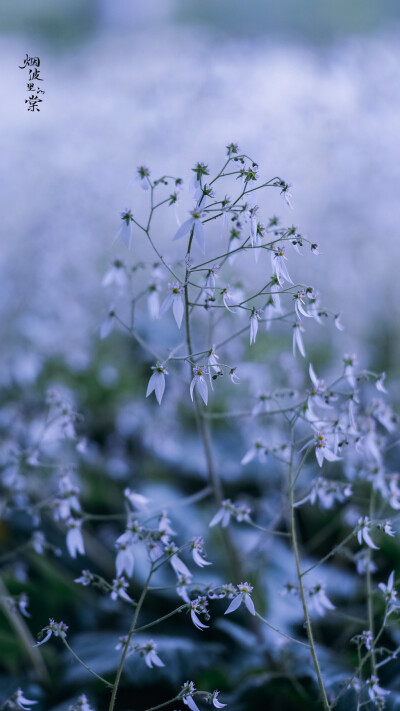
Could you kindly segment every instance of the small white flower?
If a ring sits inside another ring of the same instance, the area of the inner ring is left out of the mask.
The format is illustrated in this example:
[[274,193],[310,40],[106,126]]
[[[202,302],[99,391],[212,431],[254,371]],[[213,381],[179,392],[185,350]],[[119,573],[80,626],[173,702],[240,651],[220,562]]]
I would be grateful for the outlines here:
[[29,711],[30,707],[38,702],[36,701],[27,699],[24,695],[22,690],[20,689],[19,688],[15,694],[14,693],[13,700],[17,706],[25,711]]
[[187,586],[191,584],[192,579],[191,575],[187,576],[180,574],[178,576],[178,584],[176,589],[178,596],[182,598],[186,603],[191,604],[191,601],[188,594],[187,590]]
[[67,546],[69,553],[72,558],[76,557],[77,553],[84,555],[85,554],[84,543],[81,531],[82,521],[78,519],[71,518],[66,522],[69,530],[67,534],[66,541]]
[[169,561],[177,576],[183,575],[190,578],[191,574],[185,563],[177,556],[178,549],[174,543],[170,543],[164,547],[164,554],[169,557]]
[[255,343],[258,330],[258,322],[263,314],[262,309],[254,309],[250,317],[250,345]]
[[390,693],[388,690],[384,690],[383,688],[379,686],[379,678],[373,675],[366,682],[368,688],[368,692],[369,698],[375,703],[380,705],[378,706],[382,709],[384,701],[384,697]]
[[133,543],[132,537],[128,532],[122,535],[116,540],[115,546],[118,551],[115,562],[116,566],[116,574],[119,579],[125,571],[128,577],[132,577],[134,566]]
[[335,314],[334,317],[334,323],[336,328],[340,331],[344,331],[344,327],[342,323],[341,322],[341,315],[339,314]]
[[209,628],[209,625],[203,624],[197,615],[204,613],[203,614],[207,612],[207,599],[204,597],[199,597],[192,601],[191,602],[191,617],[192,621],[196,628],[201,631],[204,629]]
[[230,376],[231,382],[234,384],[239,384],[240,380],[236,372],[237,370],[237,368],[235,367],[231,369],[229,374]]
[[100,326],[100,338],[103,340],[107,338],[110,335],[114,328],[116,320],[115,317],[115,311],[112,305],[109,310],[107,318],[104,320]]
[[191,711],[199,711],[198,707],[193,699],[193,695],[196,691],[194,683],[191,681],[187,681],[183,686],[181,692],[181,697],[184,704],[188,706]]
[[320,617],[324,616],[327,610],[330,611],[336,608],[326,595],[325,588],[323,584],[319,583],[313,588],[308,591],[308,594],[310,602],[310,611],[314,610]]
[[196,387],[205,405],[207,405],[208,401],[208,389],[207,384],[204,378],[205,372],[203,368],[196,366],[193,369],[194,376],[191,382],[190,387],[190,395],[193,402],[193,396],[194,390]]
[[252,461],[252,460],[257,459],[261,463],[267,462],[267,454],[265,445],[260,441],[255,441],[251,448],[246,452],[241,461],[241,465],[245,465]]
[[295,307],[296,316],[300,320],[303,315],[308,318],[312,316],[304,308],[305,304],[304,299],[305,295],[305,291],[303,290],[298,292],[294,295]]
[[81,576],[73,581],[84,586],[89,586],[92,582],[94,580],[94,576],[93,575],[90,571],[85,569],[86,570],[82,570]]
[[230,519],[234,510],[233,505],[230,499],[227,499],[222,501],[221,507],[211,520],[209,527],[212,527],[220,523],[224,528],[228,526],[230,522]]
[[360,545],[362,545],[363,540],[371,549],[379,549],[372,540],[370,536],[370,532],[371,528],[370,519],[367,517],[361,517],[358,522],[359,527],[357,533],[357,538]]
[[233,599],[224,614],[229,614],[239,608],[243,601],[251,614],[255,616],[255,611],[254,604],[252,600],[250,595],[253,589],[253,587],[246,582],[244,583],[240,583],[237,587],[238,593]]
[[113,260],[111,267],[106,273],[102,281],[102,286],[105,287],[111,286],[115,286],[122,291],[128,283],[128,279],[126,269],[126,264],[123,260],[116,258],[118,259]]
[[221,293],[223,298],[223,302],[228,311],[235,313],[235,311],[232,307],[236,304],[235,294],[234,293],[231,289],[229,285],[223,289]]
[[205,281],[204,288],[206,294],[209,298],[213,298],[216,284],[216,278],[218,274],[219,268],[218,266],[216,267],[212,267],[209,271]]
[[56,623],[53,618],[49,620],[49,625],[42,629],[40,634],[46,633],[43,639],[35,644],[34,647],[40,646],[48,641],[53,634],[57,637],[65,638],[68,627],[66,624],[61,621]]
[[192,555],[194,562],[200,567],[202,567],[213,564],[211,562],[204,559],[201,554],[204,553],[204,541],[202,537],[195,537],[191,542],[191,549]]
[[122,575],[121,577],[112,580],[112,586],[111,593],[110,595],[112,600],[116,600],[119,598],[123,599],[128,602],[132,602],[132,600],[126,591],[129,586],[129,584]]
[[152,366],[153,373],[150,378],[147,389],[146,394],[147,398],[154,390],[159,406],[161,403],[165,388],[165,375],[169,374],[164,365],[163,367],[159,362],[154,366]]
[[149,288],[148,299],[147,299],[149,315],[152,320],[158,319],[160,315],[160,310],[159,293],[160,287],[156,284],[152,284]]
[[205,216],[206,213],[196,208],[190,212],[191,217],[180,226],[173,239],[173,241],[180,239],[187,234],[193,229],[193,235],[203,255],[205,251],[205,243],[204,230],[202,220]]
[[220,692],[217,690],[215,690],[212,695],[212,702],[214,706],[215,707],[219,709],[225,707],[227,704],[222,703],[218,701],[218,696]]
[[133,216],[130,210],[127,209],[121,213],[121,217],[122,223],[114,239],[114,241],[121,238],[129,250],[131,244],[131,223],[133,219]]
[[184,311],[184,304],[182,296],[184,289],[177,281],[176,283],[168,285],[169,289],[169,293],[163,302],[160,309],[160,316],[162,316],[172,307],[174,317],[179,329],[181,327]]
[[316,436],[314,443],[315,445],[315,452],[318,463],[321,468],[324,460],[325,459],[331,462],[335,461],[339,461],[341,458],[328,448],[328,442],[327,438],[324,434],[320,433]]
[[151,670],[154,666],[159,667],[164,667],[165,665],[160,658],[157,653],[157,644],[151,639],[143,648],[143,652],[146,664]]
[[345,353],[344,358],[344,373],[347,380],[349,384],[352,388],[355,388],[356,382],[354,374],[354,370],[358,363],[357,358],[355,354],[350,355]]
[[281,245],[274,245],[271,257],[272,267],[276,276],[276,278],[280,286],[286,281],[293,285],[293,282],[288,272],[285,262],[288,259],[285,255],[285,247]]
[[397,592],[394,586],[394,571],[392,571],[389,577],[387,584],[381,583],[378,584],[379,589],[381,590],[387,603],[392,604],[397,600]]
[[145,166],[138,166],[137,169],[137,175],[135,179],[135,181],[139,182],[142,189],[147,191],[149,188],[150,184],[149,180],[150,174],[150,170]]

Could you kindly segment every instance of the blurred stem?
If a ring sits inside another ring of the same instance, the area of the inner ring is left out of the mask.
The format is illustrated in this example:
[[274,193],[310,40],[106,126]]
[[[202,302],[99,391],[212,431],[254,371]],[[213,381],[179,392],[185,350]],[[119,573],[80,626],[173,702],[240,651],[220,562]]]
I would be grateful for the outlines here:
[[[369,628],[373,640],[371,652],[371,669],[372,675],[377,676],[376,669],[375,639],[374,624],[374,612],[372,586],[372,573],[371,569],[372,565],[372,549],[368,546],[366,573],[367,603]],[[373,521],[375,510],[375,489],[372,487],[370,499],[369,514],[370,521]]]
[[114,683],[113,685],[111,698],[108,711],[113,711],[123,668],[131,639],[135,631],[137,620],[145,598],[148,590],[153,571],[153,565],[151,565],[150,571],[137,604],[130,628],[121,658],[117,671]]
[[294,478],[293,474],[294,454],[294,427],[291,423],[291,452],[289,466],[289,495],[290,517],[290,528],[293,551],[295,558],[297,575],[308,640],[322,700],[324,711],[330,711],[330,706],[327,697],[322,677],[315,646],[311,622],[307,605],[306,597],[301,570],[300,558],[296,530],[295,510],[294,501]]
[[27,655],[30,659],[38,679],[43,682],[49,681],[48,673],[39,650],[34,646],[35,642],[24,620],[17,610],[12,608],[7,602],[7,598],[10,597],[7,589],[3,581],[0,576],[0,606],[5,616],[21,641],[23,645]]

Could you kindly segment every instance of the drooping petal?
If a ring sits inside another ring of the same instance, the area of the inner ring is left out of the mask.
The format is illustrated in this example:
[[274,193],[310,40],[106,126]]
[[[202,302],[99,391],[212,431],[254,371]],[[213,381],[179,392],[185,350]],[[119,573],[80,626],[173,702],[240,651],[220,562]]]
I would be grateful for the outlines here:
[[173,312],[175,320],[179,329],[181,326],[182,320],[184,312],[184,306],[181,294],[174,294],[172,308],[173,306]]
[[233,599],[224,614],[229,614],[237,609],[241,605],[242,601],[242,595],[240,594]]
[[254,604],[249,594],[246,593],[244,597],[244,601],[247,608],[252,615],[255,615],[255,609]]
[[190,218],[184,222],[179,228],[176,233],[173,239],[173,241],[175,241],[181,238],[187,234],[191,229],[193,225],[195,222],[194,218]]

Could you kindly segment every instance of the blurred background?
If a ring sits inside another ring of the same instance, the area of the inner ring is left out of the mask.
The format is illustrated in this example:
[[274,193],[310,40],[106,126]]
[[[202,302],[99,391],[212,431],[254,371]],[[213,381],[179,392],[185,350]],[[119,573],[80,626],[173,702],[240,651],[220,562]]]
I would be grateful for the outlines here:
[[[322,294],[324,304],[341,314],[346,330],[334,348],[327,328],[314,362],[315,366],[342,358],[344,351],[357,352],[361,366],[387,371],[395,398],[399,373],[400,261],[400,158],[399,125],[400,6],[397,0],[284,0],[276,3],[263,0],[68,0],[3,0],[0,6],[0,51],[3,87],[1,149],[0,341],[3,408],[0,426],[6,444],[11,423],[22,409],[26,424],[39,413],[46,388],[55,382],[70,390],[86,422],[83,431],[94,444],[82,473],[87,506],[99,511],[116,504],[109,487],[145,483],[157,501],[195,491],[205,482],[202,458],[189,451],[189,465],[182,463],[186,451],[166,437],[163,446],[150,432],[154,413],[146,414],[132,399],[143,390],[149,367],[131,366],[137,352],[121,335],[113,346],[98,343],[98,329],[110,304],[101,288],[101,278],[115,252],[112,242],[123,208],[140,209],[145,196],[130,184],[138,165],[149,165],[153,175],[169,173],[190,181],[190,167],[203,160],[213,169],[220,166],[227,142],[235,141],[259,163],[262,177],[280,176],[292,184],[293,211],[274,195],[262,197],[264,215],[282,214],[283,223],[294,224],[322,250],[318,259],[303,259],[302,272]],[[88,597],[83,604],[72,582],[81,568],[25,560],[33,576],[30,592],[35,619],[33,634],[52,616],[64,616],[83,633],[78,645],[101,673],[110,671],[110,650],[114,641],[115,615],[107,608],[96,614]],[[38,687],[23,667],[24,657],[5,619],[1,619],[3,693],[12,693],[16,680],[37,699]],[[61,657],[51,668],[58,688],[42,692],[41,709],[67,709],[72,696],[87,687],[79,671],[64,670]],[[186,675],[230,691],[228,658],[209,680],[187,662],[195,648],[180,639],[174,684]],[[26,111],[26,72],[18,68],[27,54],[40,57],[44,93],[40,113]],[[265,681],[266,697],[251,689],[239,709],[266,702],[273,711],[278,692],[272,675]],[[255,639],[237,633],[236,669],[262,663],[250,655]],[[223,659],[218,636],[202,647],[205,660]],[[17,521],[14,528],[1,529],[1,543],[18,542],[25,524]],[[136,706],[146,707],[146,686],[153,682],[131,668],[129,680],[145,689]],[[288,681],[286,707],[280,696],[279,709],[300,708]],[[11,570],[9,588],[17,593],[27,585]],[[94,685],[91,698],[102,710],[107,703]],[[161,702],[170,688],[168,675],[159,688]],[[103,542],[110,543],[117,530],[101,532]],[[221,456],[232,440],[220,440]],[[121,700],[131,709],[132,699],[127,693]],[[232,465],[232,478],[239,477],[239,467]],[[95,658],[103,646],[102,662]],[[280,565],[286,567],[279,547]],[[122,616],[116,624],[124,630]]]

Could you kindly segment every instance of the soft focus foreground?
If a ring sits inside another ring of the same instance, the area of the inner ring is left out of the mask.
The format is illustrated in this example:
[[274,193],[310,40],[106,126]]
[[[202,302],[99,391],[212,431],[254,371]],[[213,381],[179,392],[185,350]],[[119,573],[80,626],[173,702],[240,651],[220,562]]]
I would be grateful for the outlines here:
[[[396,461],[396,420],[387,403],[382,368],[396,375],[397,344],[392,331],[397,315],[394,267],[398,249],[396,234],[394,117],[399,97],[391,89],[397,57],[390,37],[350,40],[324,55],[291,46],[209,40],[208,36],[170,28],[155,35],[104,36],[62,55],[38,48],[48,80],[48,100],[35,124],[22,108],[18,73],[8,91],[13,112],[6,130],[9,160],[3,245],[2,484],[2,692],[18,709],[38,700],[42,708],[109,708],[146,709],[173,699],[170,709],[225,703],[231,708],[342,708],[396,706],[396,662],[390,661],[400,642],[396,625],[396,512],[400,506]],[[222,147],[233,137],[256,159],[239,159],[235,146],[228,149],[230,175],[208,188],[223,163]],[[24,58],[27,42],[9,40],[5,55]],[[167,172],[184,179],[167,178],[154,188],[154,181]],[[46,646],[32,647],[41,628]],[[151,200],[164,203],[148,219]],[[165,616],[148,634],[142,628]]]

